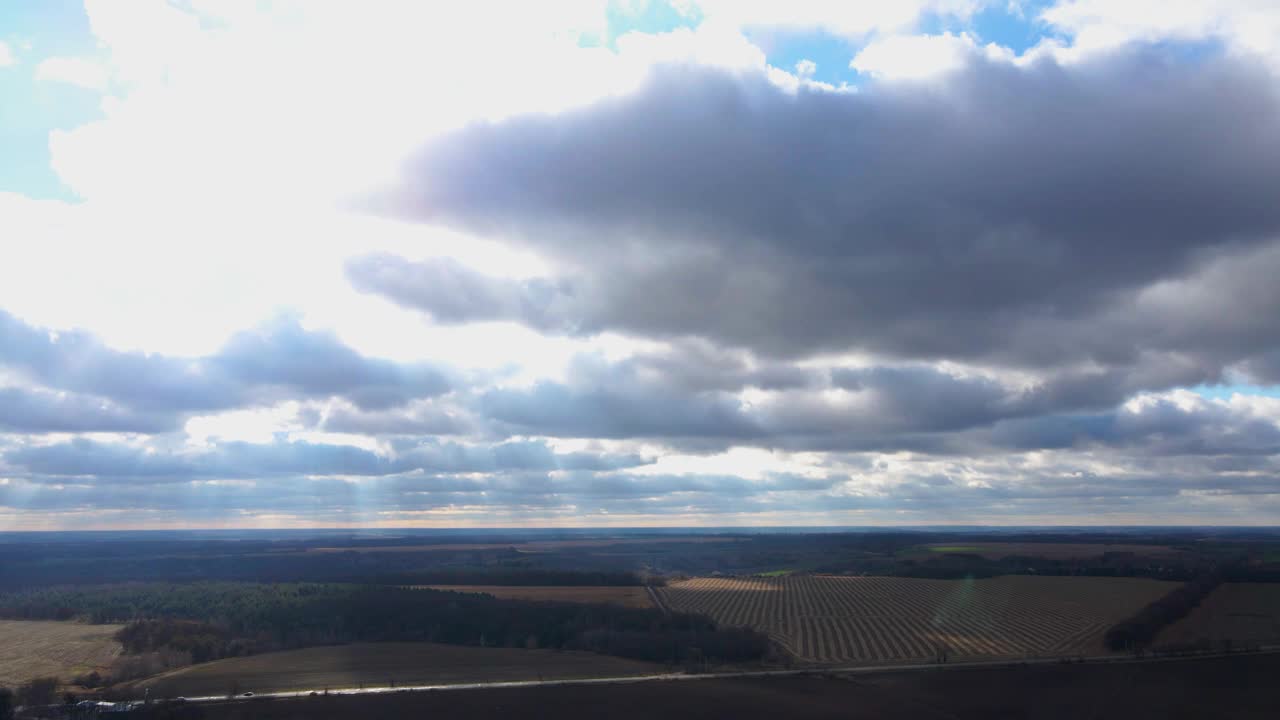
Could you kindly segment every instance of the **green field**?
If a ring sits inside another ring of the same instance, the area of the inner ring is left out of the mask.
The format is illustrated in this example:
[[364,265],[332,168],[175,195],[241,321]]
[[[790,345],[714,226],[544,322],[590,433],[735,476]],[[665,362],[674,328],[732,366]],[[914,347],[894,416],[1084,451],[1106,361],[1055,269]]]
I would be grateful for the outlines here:
[[133,685],[135,694],[148,687],[156,697],[212,695],[368,687],[573,678],[653,674],[665,671],[665,666],[584,652],[471,647],[427,643],[387,642],[316,647],[219,660],[162,674]]

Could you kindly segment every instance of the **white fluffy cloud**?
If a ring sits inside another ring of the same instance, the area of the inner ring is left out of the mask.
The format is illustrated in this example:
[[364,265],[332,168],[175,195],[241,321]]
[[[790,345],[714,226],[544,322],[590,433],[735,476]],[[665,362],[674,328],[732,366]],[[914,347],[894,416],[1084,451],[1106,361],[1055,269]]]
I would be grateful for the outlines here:
[[874,40],[859,51],[850,64],[853,69],[876,78],[899,79],[921,79],[942,74],[961,68],[975,55],[982,55],[991,60],[1014,60],[1012,52],[993,43],[982,46],[970,35],[945,33],[938,35],[897,35]]
[[733,28],[715,27],[619,38],[616,51],[578,45],[578,38],[602,31],[603,5],[587,2],[524,10],[480,4],[459,8],[407,3],[307,3],[264,14],[256,3],[194,3],[198,16],[165,2],[116,3],[87,0],[91,28],[102,49],[102,64],[74,58],[46,58],[37,75],[103,90],[102,119],[49,135],[53,169],[82,198],[79,204],[31,201],[18,195],[1,195],[0,232],[21,241],[25,250],[0,266],[0,305],[30,321],[57,327],[91,327],[114,346],[186,354],[210,352],[235,330],[256,324],[282,307],[296,309],[313,325],[331,327],[364,351],[399,357],[424,352],[485,364],[504,362],[496,347],[526,347],[522,364],[550,373],[580,346],[513,327],[438,328],[381,301],[353,292],[341,273],[345,258],[374,251],[456,258],[502,277],[545,274],[539,258],[477,237],[372,218],[342,209],[348,199],[384,181],[410,151],[435,134],[475,119],[555,111],[630,90],[658,63],[690,63],[756,71],[765,66],[764,54]]
[[109,74],[101,64],[88,59],[72,57],[53,57],[41,61],[36,69],[36,79],[42,81],[59,82],[101,92],[106,90],[109,82]]
[[15,59],[11,50],[8,44],[0,40],[0,68],[11,66],[15,63]]
[[831,2],[827,0],[791,0],[787,3],[768,0],[694,0],[685,7],[695,9],[708,18],[745,27],[779,28],[793,31],[819,29],[840,35],[859,36],[874,32],[892,32],[910,28],[926,14],[932,13],[955,18],[967,18],[989,2],[982,0],[900,0],[892,2]]
[[550,110],[599,94],[602,81],[589,50],[577,47],[579,34],[599,31],[604,11],[596,3],[557,4],[552,11],[485,2],[455,6],[383,2],[354,5],[327,2],[286,5],[283,12],[259,12],[255,4],[198,3],[191,13],[164,2],[117,3],[87,0],[90,25],[121,88],[103,100],[104,119],[51,137],[54,165],[62,179],[84,198],[200,206],[215,195],[223,205],[331,202],[386,175],[404,151],[433,132],[479,117],[495,117],[517,111]]
[[1219,40],[1236,49],[1266,55],[1280,61],[1280,6],[1273,0],[1077,0],[1062,0],[1042,13],[1042,19],[1055,28],[1072,36],[1075,46],[1088,50],[1106,49],[1130,42]]

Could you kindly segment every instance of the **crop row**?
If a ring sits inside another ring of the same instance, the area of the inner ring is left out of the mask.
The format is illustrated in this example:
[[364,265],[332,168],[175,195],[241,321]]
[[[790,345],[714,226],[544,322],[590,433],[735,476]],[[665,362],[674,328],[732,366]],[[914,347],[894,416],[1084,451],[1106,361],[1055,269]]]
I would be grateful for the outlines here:
[[1102,652],[1101,637],[1110,625],[1167,591],[1167,585],[1156,581],[1110,578],[1005,577],[981,580],[935,580],[902,578],[799,575],[779,578],[695,578],[660,589],[664,603],[673,609],[706,614],[722,625],[751,627],[766,633],[798,658],[815,662],[868,662],[931,659],[944,652],[950,657],[976,656],[1007,657],[1069,655]]

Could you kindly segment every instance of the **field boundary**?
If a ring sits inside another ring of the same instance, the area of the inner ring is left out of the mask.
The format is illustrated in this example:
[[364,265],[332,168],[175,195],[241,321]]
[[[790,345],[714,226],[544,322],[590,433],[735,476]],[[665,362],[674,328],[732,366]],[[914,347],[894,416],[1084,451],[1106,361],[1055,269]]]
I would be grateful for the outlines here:
[[671,611],[663,601],[659,593],[655,591],[654,587],[650,585],[645,585],[645,588],[650,599],[654,606],[666,615],[670,615]]

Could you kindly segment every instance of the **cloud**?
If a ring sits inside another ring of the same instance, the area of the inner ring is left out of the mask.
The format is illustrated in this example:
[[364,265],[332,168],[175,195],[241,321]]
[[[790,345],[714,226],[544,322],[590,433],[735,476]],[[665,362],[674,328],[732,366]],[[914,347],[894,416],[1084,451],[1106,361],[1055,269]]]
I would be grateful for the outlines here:
[[65,478],[53,484],[16,479],[0,484],[0,507],[17,508],[34,516],[94,512],[83,524],[95,525],[110,517],[135,522],[169,517],[193,526],[225,523],[228,518],[261,515],[323,523],[441,523],[488,526],[497,518],[513,524],[545,522],[550,517],[602,525],[642,521],[675,524],[714,517],[750,524],[772,524],[782,517],[817,524],[862,524],[892,516],[897,522],[1028,523],[1050,516],[1076,522],[1125,524],[1154,513],[1166,523],[1262,522],[1277,509],[1274,481],[1185,462],[1174,468],[1142,463],[1083,466],[1071,456],[1047,452],[1032,462],[1016,457],[876,466],[852,475],[837,472],[808,476],[780,473],[753,480],[734,475],[696,474],[639,475],[624,473],[550,475],[536,472],[489,477],[387,476],[352,482],[331,478],[278,477],[271,480],[151,484],[121,483],[86,484]]
[[[1137,366],[1144,348],[1136,341],[1181,318],[1146,314],[1140,303],[1159,284],[1200,275],[1205,262],[1270,246],[1280,229],[1280,213],[1268,197],[1280,179],[1280,104],[1275,79],[1261,69],[1217,56],[1192,64],[1158,49],[1137,49],[1065,66],[1047,58],[1022,66],[975,55],[941,87],[882,82],[858,92],[778,88],[762,75],[731,74],[685,66],[658,70],[640,92],[554,117],[529,117],[475,126],[428,145],[411,165],[389,207],[425,221],[449,223],[531,248],[553,259],[563,271],[541,283],[480,283],[465,269],[380,258],[354,262],[347,270],[358,286],[446,320],[509,319],[552,331],[588,334],[612,331],[657,338],[699,337],[777,357],[853,351],[906,359],[975,362],[1008,367]],[[1199,337],[1184,337],[1167,349],[1208,366],[1244,360]],[[458,311],[428,285],[484,288],[476,315]],[[1249,343],[1276,346],[1276,334],[1250,338]]]
[[741,412],[738,401],[730,397],[710,396],[686,398],[670,395],[653,395],[654,388],[621,384],[575,388],[552,382],[541,382],[527,390],[496,389],[486,392],[481,398],[480,407],[487,417],[514,433],[535,433],[561,437],[594,438],[664,438],[674,441],[690,438],[734,438],[742,442],[763,435]]
[[180,424],[177,417],[163,412],[137,412],[98,398],[17,387],[0,388],[0,431],[12,433],[72,433],[95,432],[134,433],[157,433],[175,430]]
[[[1280,512],[1280,403],[1259,397],[1207,400],[1176,388],[1236,382],[1280,383],[1280,207],[1280,120],[1273,7],[1245,0],[1149,7],[1062,0],[1032,19],[1054,35],[1021,56],[985,42],[983,0],[882,3],[681,2],[696,29],[618,35],[601,3],[547,7],[309,4],[305,13],[272,14],[256,3],[87,2],[95,58],[50,57],[35,68],[36,79],[77,84],[104,94],[100,118],[50,135],[53,169],[84,203],[39,202],[0,193],[5,231],[26,244],[0,271],[0,525],[127,523],[672,524],[927,522],[1267,521]],[[814,61],[778,68],[806,55],[836,69],[851,58],[857,87],[814,83]],[[368,218],[332,205],[391,176]]]
[[344,396],[363,409],[381,409],[401,405],[411,399],[439,395],[450,389],[450,382],[441,369],[426,363],[406,364],[365,357],[344,345],[333,334],[306,330],[295,320],[282,318],[257,330],[237,334],[207,363],[239,382],[252,387],[264,388],[279,387],[289,392],[311,397]]
[[1134,456],[1169,458],[1193,455],[1263,459],[1266,465],[1274,466],[1274,456],[1280,453],[1280,428],[1275,417],[1261,416],[1227,404],[1183,397],[1143,396],[1115,410],[1102,413],[1048,415],[999,423],[977,438],[997,450],[1028,450],[1107,447],[1121,449]]
[[934,15],[960,19],[968,18],[987,3],[980,0],[907,0],[885,3],[864,2],[834,3],[821,0],[794,0],[785,4],[765,0],[697,0],[687,5],[708,20],[759,29],[790,32],[820,30],[843,36],[860,37],[872,32],[902,30],[914,25],[925,16]]
[[107,70],[100,64],[87,59],[70,57],[52,57],[42,61],[36,66],[35,76],[37,80],[64,83],[90,90],[101,92],[107,89],[110,79]]
[[316,412],[311,419],[316,428],[327,432],[366,435],[461,435],[475,433],[475,421],[460,409],[440,405],[430,400],[412,402],[402,408],[383,410],[362,410],[355,407],[340,405],[328,408],[323,414]]
[[957,35],[948,32],[940,35],[898,35],[875,40],[862,48],[850,63],[850,67],[872,77],[886,79],[923,79],[963,68],[975,54],[982,52],[993,60],[1013,60],[1012,52],[993,43],[980,49],[973,37],[964,33]]
[[358,291],[383,295],[398,303],[428,312],[436,322],[448,324],[516,320],[541,330],[572,331],[572,327],[563,327],[568,312],[557,307],[571,301],[572,286],[568,282],[552,283],[537,279],[521,280],[488,276],[478,272],[449,257],[438,257],[412,263],[390,254],[374,254],[352,258],[345,264],[347,277]]
[[614,362],[590,355],[576,357],[563,382],[543,381],[527,387],[501,387],[480,391],[469,404],[478,423],[488,423],[495,436],[538,434],[566,438],[648,439],[662,442],[674,451],[717,454],[733,447],[760,447],[792,452],[908,452],[924,456],[982,456],[1053,449],[1105,447],[1136,455],[1269,455],[1280,451],[1275,442],[1280,412],[1212,402],[1180,390],[1151,395],[1144,386],[1176,387],[1196,382],[1197,369],[1149,367],[1139,371],[1057,372],[1016,382],[993,375],[921,364],[817,367],[782,364],[751,367],[760,361],[730,353],[698,352],[687,347],[678,352],[640,354]]
[[[31,326],[0,310],[0,367],[9,367],[37,385],[109,400],[118,406],[143,412],[172,414],[234,409],[271,404],[289,399],[343,397],[363,409],[385,409],[446,392],[452,386],[444,370],[425,363],[402,364],[359,355],[328,333],[304,330],[295,318],[282,317],[257,329],[236,334],[216,355],[200,358],[184,358],[113,350],[85,331],[55,332]],[[59,406],[70,412],[88,406],[64,401]]]
[[1272,61],[1280,61],[1280,14],[1269,0],[1180,0],[1176,2],[1158,2],[1151,0],[1118,3],[1105,0],[1061,0],[1041,12],[1040,19],[1056,30],[1071,36],[1074,46],[1085,51],[1106,50],[1122,44],[1136,42],[1175,41],[1187,42],[1217,40],[1241,51],[1269,56]]
[[393,453],[383,454],[349,445],[287,441],[268,443],[224,442],[207,449],[176,451],[78,438],[62,443],[22,446],[2,454],[4,464],[27,473],[29,478],[84,478],[94,482],[184,482],[200,479],[256,480],[284,476],[355,476],[378,477],[409,474],[506,473],[527,471],[582,470],[614,470],[650,464],[653,460],[634,454],[557,453],[542,441],[516,441],[486,446],[449,443],[426,439],[400,444]]

